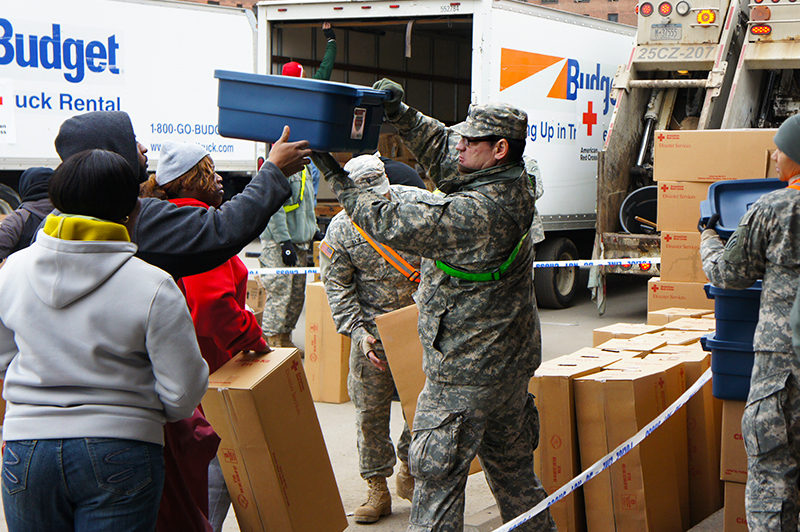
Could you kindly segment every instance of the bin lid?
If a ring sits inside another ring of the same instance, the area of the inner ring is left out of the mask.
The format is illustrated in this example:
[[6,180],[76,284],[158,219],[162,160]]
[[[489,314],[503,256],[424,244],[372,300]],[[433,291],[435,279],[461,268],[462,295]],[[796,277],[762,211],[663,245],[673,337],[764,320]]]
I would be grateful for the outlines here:
[[364,86],[321,80],[279,75],[267,75],[221,70],[214,70],[215,78],[225,81],[230,81],[262,85],[266,86],[320,92],[350,97],[360,97],[367,96],[384,100],[391,96],[387,90],[380,90]]
[[724,296],[738,298],[760,298],[762,290],[762,280],[759,279],[750,287],[743,289],[726,289],[718,287],[710,283],[704,284],[704,289],[709,299],[715,299],[716,296]]
[[776,178],[763,179],[733,180],[720,181],[711,184],[708,190],[708,200],[701,202],[701,216],[705,222],[714,214],[720,214],[720,219],[715,228],[720,237],[727,239],[733,234],[741,218],[755,201],[765,194],[785,187],[787,183]]

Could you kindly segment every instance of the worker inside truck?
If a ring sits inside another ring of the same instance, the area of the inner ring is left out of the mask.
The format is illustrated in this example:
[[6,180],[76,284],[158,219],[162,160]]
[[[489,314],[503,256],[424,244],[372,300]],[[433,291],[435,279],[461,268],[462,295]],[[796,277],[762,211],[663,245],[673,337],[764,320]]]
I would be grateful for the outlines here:
[[[385,118],[397,128],[403,141],[443,194],[425,194],[411,201],[397,201],[358,187],[330,154],[315,152],[311,156],[352,220],[381,243],[422,258],[422,278],[415,300],[419,308],[419,327],[426,381],[418,400],[409,450],[409,468],[416,481],[408,531],[459,530],[463,527],[464,492],[471,461],[478,455],[505,522],[543,501],[547,494],[534,472],[533,452],[538,442],[538,410],[526,387],[541,359],[540,325],[533,295],[531,239],[527,236],[534,217],[535,192],[522,159],[527,133],[527,113],[507,104],[493,103],[470,106],[467,120],[450,128],[404,104],[402,86],[383,78],[374,88],[391,91],[390,99],[384,102]],[[541,512],[519,530],[555,531],[549,511]]]
[[800,279],[800,115],[794,115],[781,125],[774,137],[777,148],[772,156],[779,178],[789,183],[787,187],[764,195],[751,206],[728,241],[724,243],[714,229],[719,219],[718,213],[699,225],[702,235],[700,250],[705,274],[713,285],[725,289],[745,289],[762,278],[759,318],[753,341],[754,361],[747,404],[742,419],[742,434],[748,458],[748,471],[745,501],[748,529],[753,530],[794,532],[798,529],[800,464],[800,361],[793,348],[790,315]]

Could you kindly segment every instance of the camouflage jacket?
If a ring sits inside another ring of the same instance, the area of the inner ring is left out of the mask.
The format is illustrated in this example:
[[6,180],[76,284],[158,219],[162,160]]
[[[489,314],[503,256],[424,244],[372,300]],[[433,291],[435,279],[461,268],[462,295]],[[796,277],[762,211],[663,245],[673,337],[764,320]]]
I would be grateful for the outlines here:
[[713,230],[704,231],[701,246],[701,254],[704,272],[713,285],[728,289],[741,289],[749,287],[758,279],[762,279],[762,290],[759,317],[754,339],[754,350],[787,353],[793,353],[789,317],[800,277],[800,191],[789,188],[767,194],[758,199],[741,219],[737,228],[725,246]]
[[[379,338],[374,322],[374,317],[414,304],[413,295],[420,283],[410,281],[384,259],[357,230],[345,211],[340,211],[330,222],[320,251],[321,273],[335,324],[339,333],[353,337],[354,341],[361,341],[356,336],[363,333],[359,329],[365,330],[377,339]],[[393,201],[410,201],[420,194],[430,194],[418,188],[392,184],[390,188]],[[399,253],[415,269],[420,269],[420,257],[406,253]]]
[[[345,176],[332,177],[330,186],[352,219],[376,239],[400,251],[422,256],[422,282],[415,296],[420,313],[419,332],[423,347],[423,368],[428,380],[459,385],[489,385],[501,383],[510,378],[533,374],[541,359],[540,326],[533,296],[531,238],[522,238],[531,228],[535,199],[529,178],[522,164],[505,165],[467,174],[458,172],[455,146],[460,137],[437,121],[403,105],[404,110],[394,122],[404,142],[444,194],[427,194],[409,202],[394,202],[368,191],[362,191]],[[519,252],[501,280],[487,282],[469,281],[450,276],[434,265],[437,259],[457,268],[471,272],[495,271],[508,259],[522,239]]]

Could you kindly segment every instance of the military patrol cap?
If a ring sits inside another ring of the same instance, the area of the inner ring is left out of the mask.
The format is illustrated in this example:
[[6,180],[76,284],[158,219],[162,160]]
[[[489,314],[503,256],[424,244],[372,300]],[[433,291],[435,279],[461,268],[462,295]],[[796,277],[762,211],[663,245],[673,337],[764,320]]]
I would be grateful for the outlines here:
[[366,154],[351,159],[344,165],[344,170],[348,172],[350,178],[361,188],[373,191],[378,194],[382,195],[389,191],[389,181],[385,173],[385,166],[378,156]]
[[800,114],[795,114],[783,122],[774,136],[773,140],[778,149],[788,156],[794,162],[800,164]]
[[480,105],[470,104],[467,119],[463,122],[453,126],[452,130],[464,137],[475,138],[494,136],[510,139],[525,139],[527,135],[527,114],[522,110],[505,103],[489,103]]

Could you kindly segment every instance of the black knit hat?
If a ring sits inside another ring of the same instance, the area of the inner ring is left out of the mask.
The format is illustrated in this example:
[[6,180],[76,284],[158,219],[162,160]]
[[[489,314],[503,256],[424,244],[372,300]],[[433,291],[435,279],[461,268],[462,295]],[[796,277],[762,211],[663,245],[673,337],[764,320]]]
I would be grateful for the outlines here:
[[800,114],[795,114],[783,122],[774,136],[773,140],[778,149],[788,156],[794,162],[800,164]]
[[131,166],[141,182],[147,179],[146,168],[141,168],[139,162],[139,155],[135,136],[130,118],[127,113],[120,111],[97,111],[75,116],[68,119],[62,124],[55,140],[55,147],[62,161],[77,153],[90,149],[100,149],[114,152],[122,156]]

